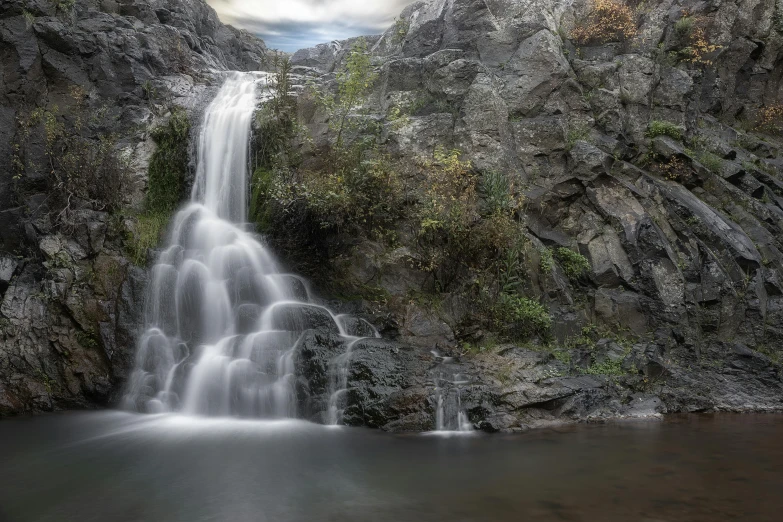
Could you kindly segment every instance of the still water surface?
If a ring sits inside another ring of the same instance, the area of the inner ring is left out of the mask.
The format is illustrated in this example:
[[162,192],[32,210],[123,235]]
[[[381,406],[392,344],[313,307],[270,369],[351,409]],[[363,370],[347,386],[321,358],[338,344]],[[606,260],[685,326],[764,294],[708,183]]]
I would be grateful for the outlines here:
[[783,415],[712,415],[673,417],[660,421],[586,425],[514,435],[483,435],[444,437],[435,435],[391,435],[367,430],[323,427],[296,421],[264,422],[133,415],[107,412],[57,415],[0,421],[0,522],[135,522],[442,521],[561,521],[654,522],[783,521]]

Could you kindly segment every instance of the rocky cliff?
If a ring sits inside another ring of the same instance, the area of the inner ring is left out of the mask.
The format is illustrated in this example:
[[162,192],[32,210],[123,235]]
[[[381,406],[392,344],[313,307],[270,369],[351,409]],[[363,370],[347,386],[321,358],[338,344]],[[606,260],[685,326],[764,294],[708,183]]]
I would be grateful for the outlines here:
[[[253,181],[257,223],[292,269],[309,275],[335,308],[367,318],[385,337],[356,343],[348,370],[347,423],[396,430],[433,429],[438,409],[448,424],[461,408],[474,426],[488,430],[512,430],[558,422],[711,410],[780,410],[783,406],[781,371],[783,164],[783,81],[783,30],[780,1],[619,3],[606,1],[436,0],[411,4],[384,35],[302,49],[291,57],[296,122],[282,134],[256,133],[254,158],[267,157]],[[171,123],[176,105],[188,109],[192,123],[211,92],[212,70],[260,68],[265,49],[259,40],[221,25],[203,1],[5,2],[0,17],[3,104],[0,108],[0,253],[0,413],[102,404],[124,377],[141,308],[144,270],[131,262],[127,243],[143,233],[133,212],[143,212],[148,166],[156,147],[152,129]],[[60,188],[70,177],[53,177],[51,141],[65,126],[96,142],[112,134],[112,150],[125,151],[120,201],[76,185],[74,205]],[[302,338],[297,366],[309,384],[300,388],[302,411],[318,420],[328,399],[329,363],[345,349],[332,332],[312,331]],[[372,74],[361,97],[338,118],[334,104],[346,95],[340,87],[357,45],[367,45]],[[347,150],[347,142],[373,146]]]
[[156,149],[153,130],[167,122],[175,108],[184,108],[190,115],[180,117],[197,122],[200,108],[210,99],[221,70],[256,70],[262,68],[266,51],[264,43],[244,32],[223,25],[210,7],[200,0],[68,0],[1,0],[0,5],[0,309],[0,414],[102,405],[123,380],[133,354],[144,289],[146,250],[130,255],[129,247],[139,233],[136,215],[143,211],[150,159]]
[[[783,303],[781,230],[783,214],[783,167],[780,113],[783,100],[783,30],[780,1],[724,2],[655,1],[646,3],[497,0],[435,0],[411,4],[384,36],[367,40],[378,77],[355,117],[380,122],[380,147],[406,164],[430,157],[438,146],[459,150],[481,176],[501,172],[515,187],[522,202],[514,214],[523,227],[522,295],[544,305],[552,321],[548,333],[509,343],[511,325],[477,328],[479,301],[468,288],[487,274],[471,266],[450,280],[428,270],[421,255],[422,229],[414,216],[402,214],[393,241],[334,237],[320,252],[332,253],[333,269],[322,282],[338,277],[344,290],[364,295],[364,312],[410,349],[379,349],[375,341],[354,357],[351,381],[354,393],[348,417],[355,423],[398,429],[431,429],[438,386],[459,389],[461,403],[473,423],[486,429],[511,429],[554,422],[683,411],[728,410],[779,410],[783,405],[781,370]],[[298,51],[292,59],[294,73],[315,79],[334,92],[355,40]],[[299,112],[318,148],[335,140],[328,112],[303,102]],[[574,259],[588,262],[582,275],[574,274]]]

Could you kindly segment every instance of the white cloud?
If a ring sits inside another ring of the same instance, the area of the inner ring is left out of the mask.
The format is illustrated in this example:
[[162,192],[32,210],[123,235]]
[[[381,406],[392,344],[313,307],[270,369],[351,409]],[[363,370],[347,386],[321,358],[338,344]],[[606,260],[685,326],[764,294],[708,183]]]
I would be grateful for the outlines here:
[[270,47],[276,47],[289,51],[331,40],[366,34],[378,34],[387,28],[399,13],[412,0],[208,0],[223,21],[238,27],[250,30],[265,39]]

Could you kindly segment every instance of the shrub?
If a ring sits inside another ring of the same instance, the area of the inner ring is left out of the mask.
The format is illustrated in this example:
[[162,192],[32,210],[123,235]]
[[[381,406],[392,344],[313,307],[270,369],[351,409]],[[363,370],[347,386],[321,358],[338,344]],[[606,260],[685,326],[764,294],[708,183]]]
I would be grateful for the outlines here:
[[681,17],[675,24],[674,28],[680,49],[678,53],[679,57],[684,60],[693,63],[699,63],[705,65],[711,64],[711,60],[707,59],[707,55],[721,48],[709,42],[707,38],[705,26],[706,22],[704,18],[692,15],[689,11],[684,10]]
[[698,153],[696,157],[697,161],[703,165],[714,174],[719,174],[722,172],[723,164],[723,160],[716,155],[707,151],[703,151]]
[[690,175],[690,170],[683,160],[676,156],[673,156],[667,160],[659,162],[655,167],[655,168],[664,178],[675,181],[685,181]]
[[[95,137],[88,137],[87,126],[106,114],[101,110],[89,117],[88,108],[84,106],[85,92],[79,87],[73,87],[70,92],[73,105],[67,114],[61,113],[58,106],[40,107],[17,119],[18,127],[17,140],[13,145],[12,161],[15,169],[14,179],[20,181],[24,173],[32,170],[44,172],[49,195],[47,204],[57,225],[68,227],[73,226],[72,213],[74,208],[88,206],[96,210],[115,211],[121,208],[132,183],[130,157],[118,148],[116,136],[109,134],[100,134]],[[42,135],[44,147],[43,165],[30,157],[30,152],[27,148],[34,134]]]
[[339,152],[344,146],[345,134],[354,127],[355,121],[349,117],[371,89],[377,77],[372,67],[366,40],[360,37],[348,53],[344,66],[337,74],[337,97],[330,93],[314,92],[320,102],[330,115],[329,123],[331,131],[336,132],[335,147]]
[[275,53],[271,62],[273,69],[273,73],[270,92],[270,97],[255,114],[257,131],[254,136],[254,146],[255,154],[253,160],[255,169],[289,168],[299,163],[300,158],[293,145],[294,141],[301,133],[302,129],[297,120],[297,101],[291,92],[291,67],[290,59]]
[[571,33],[571,38],[578,43],[582,44],[597,43],[604,43],[614,41],[623,41],[633,38],[637,32],[636,20],[632,9],[626,4],[616,0],[594,0],[586,20],[578,23]]
[[521,198],[514,194],[514,185],[506,173],[495,171],[487,171],[482,174],[480,186],[480,191],[485,201],[488,214],[499,213],[509,213],[518,208],[521,203]]
[[151,136],[157,147],[151,158],[148,170],[148,189],[146,197],[146,210],[155,213],[171,213],[176,209],[182,198],[188,162],[188,146],[190,131],[190,122],[187,114],[184,109],[178,107],[173,110],[167,122],[153,129]]
[[677,125],[671,122],[658,120],[654,120],[649,123],[647,133],[648,137],[653,138],[660,136],[668,136],[676,140],[681,140],[683,135],[681,128]]
[[404,41],[410,29],[410,23],[407,19],[399,18],[395,20],[392,30],[391,40],[394,45],[398,44]]
[[696,28],[696,18],[691,16],[683,16],[675,23],[674,27],[676,35],[681,38],[688,38],[693,32]]
[[148,185],[144,211],[137,216],[126,240],[126,246],[135,264],[142,265],[146,264],[148,251],[156,247],[169,220],[182,199],[188,162],[188,147],[190,132],[190,121],[184,109],[175,107],[166,123],[158,126],[152,131],[151,136],[157,146],[151,158],[148,169]]
[[264,230],[270,223],[271,202],[275,207],[275,211],[290,212],[305,211],[320,228],[358,233],[381,234],[395,223],[400,216],[403,203],[403,186],[397,167],[385,155],[372,154],[366,158],[357,162],[349,169],[346,164],[329,169],[301,171],[285,180],[286,171],[258,168],[253,175],[250,215]]
[[542,248],[539,250],[540,260],[540,268],[543,273],[547,275],[551,274],[554,267],[554,260],[552,252],[549,248]]
[[567,277],[572,280],[576,280],[590,270],[591,266],[587,258],[576,252],[566,247],[560,247],[554,251],[554,255]]
[[529,298],[513,294],[501,293],[494,309],[497,324],[514,324],[520,336],[528,336],[534,334],[546,334],[551,327],[552,319],[548,309],[543,305]]
[[758,127],[760,130],[774,134],[783,134],[783,103],[776,103],[778,104],[769,105],[762,107],[757,114],[757,119]]

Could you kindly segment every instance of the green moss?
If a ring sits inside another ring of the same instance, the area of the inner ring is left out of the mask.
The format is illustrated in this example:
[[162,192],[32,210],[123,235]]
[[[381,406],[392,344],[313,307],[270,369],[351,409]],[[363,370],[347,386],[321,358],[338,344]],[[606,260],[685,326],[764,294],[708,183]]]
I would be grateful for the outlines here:
[[138,265],[145,265],[147,260],[148,251],[156,247],[160,240],[163,232],[171,216],[171,212],[145,212],[137,217],[133,228],[128,234],[126,241],[126,246],[134,263]]
[[682,139],[682,131],[679,126],[671,122],[658,120],[655,120],[650,122],[647,133],[648,137],[653,138],[660,136],[668,136],[678,141]]
[[590,270],[591,266],[587,258],[576,252],[566,247],[561,247],[555,250],[554,255],[567,277],[571,280],[576,280],[578,279]]
[[473,354],[473,355],[486,352],[492,352],[496,350],[498,346],[497,342],[492,339],[489,339],[476,343],[465,342],[461,344],[462,350],[466,353]]
[[768,357],[773,364],[777,366],[783,365],[783,351],[776,350],[772,348],[765,344],[761,344],[755,347],[756,351]]
[[566,150],[570,151],[578,141],[586,141],[590,135],[590,128],[585,122],[570,122],[566,131],[565,139],[566,143]]
[[172,113],[168,122],[155,128],[152,132],[152,138],[158,146],[151,159],[148,171],[149,177],[146,204],[146,210],[154,214],[164,212],[171,213],[176,209],[182,198],[188,162],[188,146],[190,131],[190,121],[184,109],[176,108]]
[[721,174],[723,165],[723,160],[716,155],[706,151],[698,153],[696,157],[697,161],[703,165],[714,174]]

